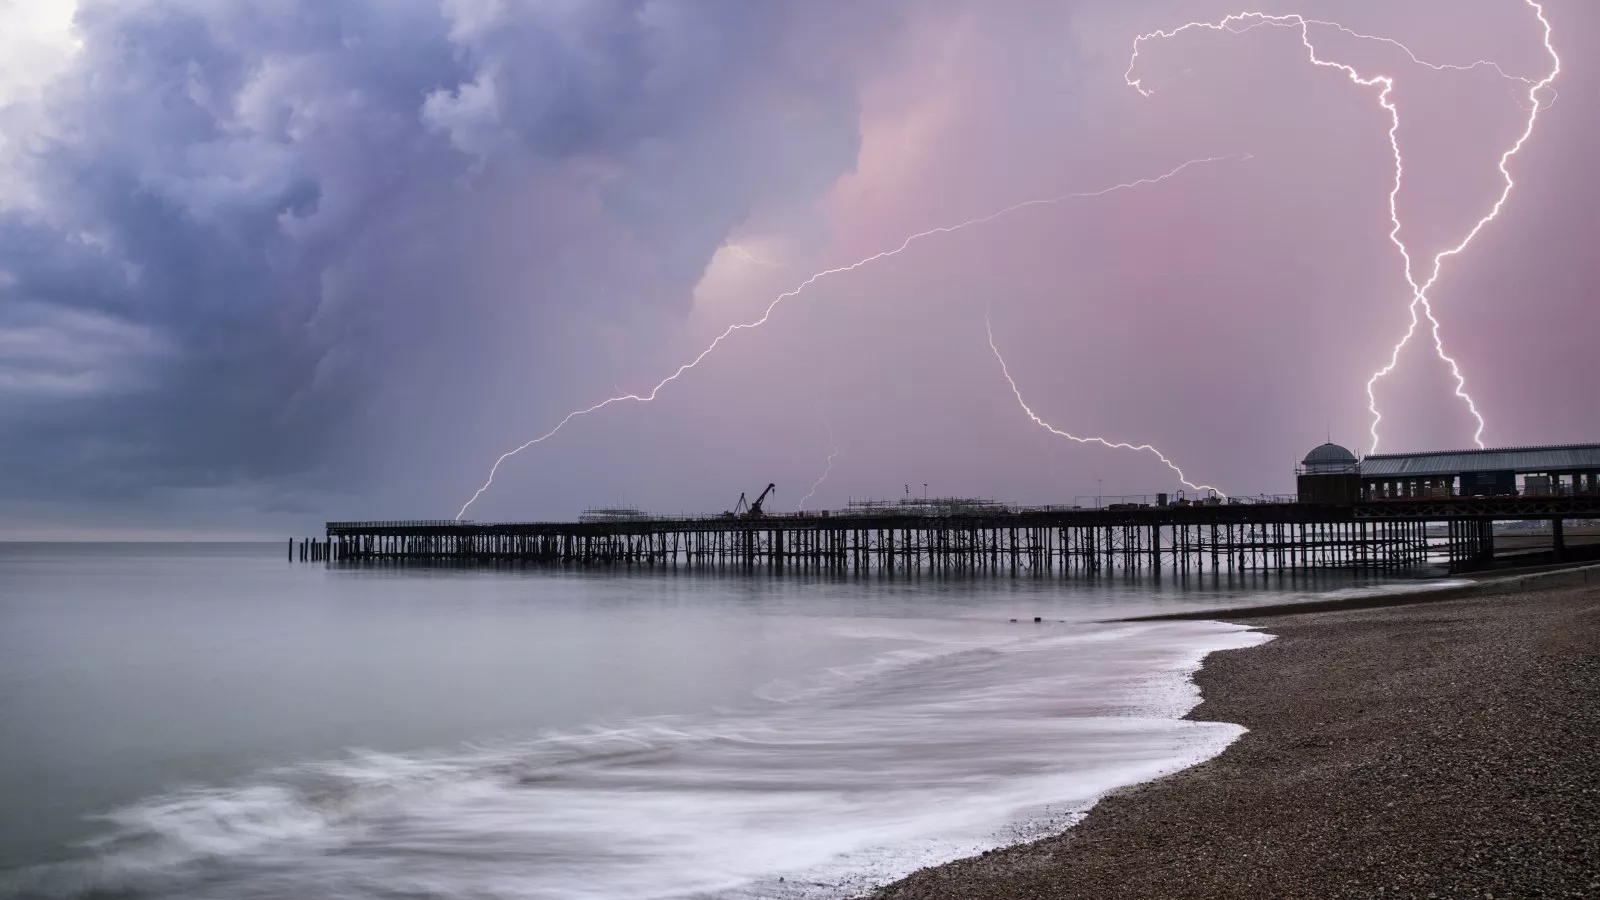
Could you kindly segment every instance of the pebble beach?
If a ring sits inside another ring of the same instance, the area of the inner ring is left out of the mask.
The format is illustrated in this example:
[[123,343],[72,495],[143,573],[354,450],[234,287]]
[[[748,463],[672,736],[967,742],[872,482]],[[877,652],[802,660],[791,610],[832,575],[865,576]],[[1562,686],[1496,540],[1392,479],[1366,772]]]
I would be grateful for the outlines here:
[[1230,618],[1276,636],[1267,645],[1212,654],[1196,677],[1204,698],[1188,718],[1244,724],[1250,731],[1208,763],[1106,797],[1079,824],[1061,835],[924,870],[874,892],[871,900],[1021,900],[1281,897],[1332,898],[1600,897],[1600,586],[1525,589],[1368,608]]

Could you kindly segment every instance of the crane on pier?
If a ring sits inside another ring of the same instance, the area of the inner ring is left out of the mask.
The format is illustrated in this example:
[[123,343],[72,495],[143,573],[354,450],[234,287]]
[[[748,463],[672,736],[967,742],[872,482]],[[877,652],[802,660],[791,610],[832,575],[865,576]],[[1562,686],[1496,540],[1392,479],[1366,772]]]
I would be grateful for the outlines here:
[[763,506],[765,500],[775,489],[775,483],[769,483],[764,490],[753,503],[747,503],[746,494],[742,491],[739,500],[734,509],[723,514],[723,518],[753,519],[765,517]]

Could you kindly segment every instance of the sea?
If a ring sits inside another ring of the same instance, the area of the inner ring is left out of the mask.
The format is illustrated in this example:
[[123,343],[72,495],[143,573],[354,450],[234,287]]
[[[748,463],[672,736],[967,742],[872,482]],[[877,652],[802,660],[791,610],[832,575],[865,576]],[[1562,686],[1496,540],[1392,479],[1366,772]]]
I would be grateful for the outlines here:
[[919,868],[1061,831],[1109,791],[1191,766],[1218,753],[1244,732],[1237,724],[1183,719],[1200,699],[1191,677],[1208,653],[1268,641],[1261,632],[1213,621],[1118,623],[1120,617],[1378,590],[1384,585],[1338,577],[974,577],[733,574],[685,570],[425,569],[288,562],[282,544],[0,544],[0,898],[419,898],[817,900],[854,897]]

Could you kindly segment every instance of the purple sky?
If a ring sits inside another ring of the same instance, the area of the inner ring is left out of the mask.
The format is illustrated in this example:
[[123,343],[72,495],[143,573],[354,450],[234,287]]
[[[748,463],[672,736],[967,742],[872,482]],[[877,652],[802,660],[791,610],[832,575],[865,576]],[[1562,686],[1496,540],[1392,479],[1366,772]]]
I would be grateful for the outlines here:
[[[0,505],[0,537],[307,533],[329,517],[452,517],[501,453],[546,432],[572,410],[651,386],[811,274],[898,247],[908,235],[1035,199],[1157,176],[1192,158],[1252,155],[1191,168],[1163,184],[1020,211],[810,285],[759,329],[738,332],[650,404],[618,403],[508,460],[469,515],[482,520],[570,517],[587,505],[628,504],[664,512],[717,510],[775,480],[778,509],[792,509],[826,465],[831,424],[839,455],[810,507],[915,490],[1041,503],[1180,487],[1153,455],[1074,444],[1038,428],[1017,405],[985,338],[984,313],[1033,411],[1065,431],[1159,447],[1193,479],[1236,493],[1289,491],[1297,459],[1328,436],[1361,452],[1369,446],[1366,383],[1405,330],[1411,293],[1388,230],[1394,164],[1376,91],[1308,63],[1297,31],[1193,32],[1144,44],[1137,72],[1150,98],[1123,84],[1134,35],[1239,11],[1211,0],[803,2],[724,0],[309,0],[265,6],[240,0],[81,0],[70,22],[59,4],[0,4]],[[1547,0],[1563,74],[1530,142],[1509,164],[1517,185],[1502,213],[1430,291],[1446,342],[1485,418],[1489,445],[1597,440],[1596,183],[1587,170],[1600,118],[1600,74],[1590,60],[1600,9],[1586,0]],[[1315,29],[1320,54],[1395,79],[1406,175],[1398,206],[1420,277],[1500,196],[1499,159],[1525,126],[1527,86],[1490,70],[1432,72],[1393,47]],[[1551,67],[1535,12],[1522,0],[1320,0],[1309,8],[1271,2],[1258,10],[1312,15],[1399,40],[1434,64],[1496,60],[1509,75],[1542,78]],[[1384,450],[1469,447],[1476,425],[1424,331],[1378,388]]]

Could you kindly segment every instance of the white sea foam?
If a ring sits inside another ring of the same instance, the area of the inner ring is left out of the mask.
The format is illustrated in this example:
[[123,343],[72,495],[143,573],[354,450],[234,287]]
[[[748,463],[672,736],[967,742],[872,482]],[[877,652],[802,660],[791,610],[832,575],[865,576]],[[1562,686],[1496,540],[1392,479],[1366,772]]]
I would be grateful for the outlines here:
[[962,625],[931,632],[878,624],[853,636],[901,640],[903,647],[760,687],[750,702],[716,716],[647,718],[428,755],[365,753],[260,773],[239,783],[160,795],[112,812],[77,860],[18,873],[9,888],[17,895],[70,896],[107,887],[145,896],[212,898],[420,896],[544,900],[693,897],[816,899],[846,897],[921,867],[1065,828],[1108,790],[1175,771],[1214,755],[1243,731],[1235,725],[1180,720],[1200,697],[1189,677],[1208,651],[1260,643],[1266,636],[1233,626],[1202,622],[1146,624]]

